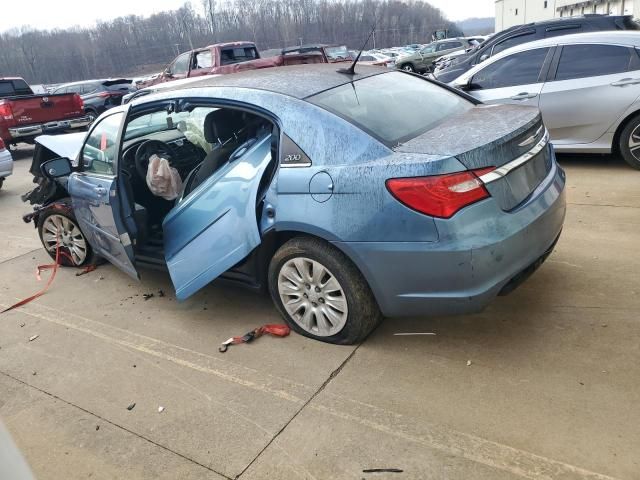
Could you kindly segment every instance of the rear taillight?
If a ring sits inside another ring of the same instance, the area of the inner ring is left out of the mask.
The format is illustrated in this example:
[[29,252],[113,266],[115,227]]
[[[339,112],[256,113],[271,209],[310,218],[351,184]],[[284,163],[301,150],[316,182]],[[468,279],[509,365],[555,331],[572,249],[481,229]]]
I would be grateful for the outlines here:
[[73,98],[72,102],[74,107],[78,110],[82,110],[84,107],[84,103],[82,99],[79,94],[78,95],[77,93],[73,95]]
[[443,175],[424,177],[403,178],[389,179],[386,183],[387,188],[396,199],[408,207],[421,213],[438,218],[450,218],[461,209],[473,203],[477,202],[490,196],[483,183],[479,177],[495,169],[494,167]]
[[1,137],[0,139],[0,151],[3,150],[5,150],[6,146],[3,140],[2,139]]
[[13,112],[10,104],[5,102],[6,101],[0,101],[0,118],[1,118],[5,120],[12,120],[13,118]]

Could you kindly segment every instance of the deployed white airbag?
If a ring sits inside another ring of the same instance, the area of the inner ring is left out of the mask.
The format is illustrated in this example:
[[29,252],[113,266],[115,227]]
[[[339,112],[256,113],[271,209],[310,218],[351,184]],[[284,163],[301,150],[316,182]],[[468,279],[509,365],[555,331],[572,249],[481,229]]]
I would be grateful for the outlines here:
[[168,200],[173,200],[179,197],[183,189],[181,177],[175,168],[171,167],[167,159],[158,156],[155,154],[149,158],[149,162],[146,179],[148,187],[153,194]]

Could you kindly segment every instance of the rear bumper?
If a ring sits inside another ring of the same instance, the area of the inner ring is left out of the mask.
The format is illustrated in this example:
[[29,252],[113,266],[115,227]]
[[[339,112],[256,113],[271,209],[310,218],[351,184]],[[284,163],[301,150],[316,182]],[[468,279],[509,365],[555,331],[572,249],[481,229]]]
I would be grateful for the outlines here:
[[5,150],[0,151],[0,178],[5,178],[9,176],[13,173],[13,161],[11,153],[8,149],[3,149]]
[[340,242],[336,243],[358,266],[369,283],[384,315],[388,316],[465,314],[481,311],[497,294],[509,292],[538,268],[554,247],[562,229],[566,212],[565,175],[554,159],[551,171],[526,202],[515,210],[507,213],[499,209],[495,201],[488,199],[468,207],[449,220],[436,220],[440,240],[433,242]]
[[84,116],[73,119],[49,122],[42,124],[37,124],[19,127],[10,128],[8,129],[11,136],[15,139],[27,137],[32,137],[44,134],[48,134],[83,128],[91,124],[91,120],[88,116]]

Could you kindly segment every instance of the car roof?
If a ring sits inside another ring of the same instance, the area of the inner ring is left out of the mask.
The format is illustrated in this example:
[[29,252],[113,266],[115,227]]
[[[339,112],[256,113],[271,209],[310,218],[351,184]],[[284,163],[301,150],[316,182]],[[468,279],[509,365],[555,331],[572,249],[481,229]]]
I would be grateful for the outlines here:
[[356,65],[355,76],[339,72],[335,64],[306,64],[299,65],[249,70],[231,74],[214,77],[206,76],[199,82],[193,82],[188,85],[177,86],[173,89],[169,88],[163,91],[180,90],[207,87],[235,87],[269,91],[302,99],[353,81],[384,73],[389,73],[389,69],[362,65]]
[[620,31],[605,31],[591,32],[558,36],[548,38],[525,43],[512,47],[501,52],[495,56],[501,58],[515,52],[528,50],[550,46],[583,43],[619,44],[624,45],[640,47],[640,31],[628,30]]

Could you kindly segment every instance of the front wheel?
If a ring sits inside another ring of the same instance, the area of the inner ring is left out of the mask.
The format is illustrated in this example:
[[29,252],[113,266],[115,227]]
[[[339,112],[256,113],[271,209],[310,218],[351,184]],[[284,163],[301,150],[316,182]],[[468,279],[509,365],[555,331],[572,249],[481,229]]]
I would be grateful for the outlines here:
[[302,335],[328,343],[339,344],[353,344],[364,340],[383,318],[374,297],[364,277],[344,253],[322,240],[303,237],[299,237],[286,242],[275,254],[270,263],[268,275],[269,290],[277,309],[291,328]]
[[414,72],[416,71],[413,65],[411,64],[406,64],[402,65],[401,69],[407,72]]
[[55,260],[56,256],[56,248],[60,249],[59,264],[66,266],[83,266],[89,264],[94,261],[94,257],[93,252],[85,236],[79,227],[76,220],[72,214],[61,207],[59,208],[50,208],[39,216],[38,223],[38,231],[42,244],[49,255]]
[[632,119],[623,130],[620,136],[619,148],[624,160],[633,168],[640,170],[640,115]]

